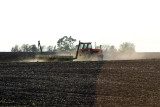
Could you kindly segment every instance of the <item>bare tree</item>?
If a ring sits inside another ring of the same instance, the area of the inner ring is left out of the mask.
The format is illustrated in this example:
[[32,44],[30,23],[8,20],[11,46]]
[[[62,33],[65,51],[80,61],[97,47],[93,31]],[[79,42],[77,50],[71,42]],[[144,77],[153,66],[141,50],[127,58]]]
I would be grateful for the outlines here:
[[21,51],[18,45],[14,45],[16,46],[12,47],[11,52],[20,52]]

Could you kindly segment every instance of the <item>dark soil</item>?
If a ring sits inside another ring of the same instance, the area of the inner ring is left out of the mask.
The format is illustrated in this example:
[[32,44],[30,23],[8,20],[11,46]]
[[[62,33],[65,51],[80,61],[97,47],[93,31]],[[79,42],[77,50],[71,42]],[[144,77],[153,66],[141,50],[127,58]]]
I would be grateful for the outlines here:
[[119,61],[85,62],[66,62],[44,63],[39,62],[35,63],[0,63],[0,106],[84,106],[100,106],[104,107],[113,106],[113,107],[118,106],[159,106],[160,104],[160,60],[137,60],[133,61]]

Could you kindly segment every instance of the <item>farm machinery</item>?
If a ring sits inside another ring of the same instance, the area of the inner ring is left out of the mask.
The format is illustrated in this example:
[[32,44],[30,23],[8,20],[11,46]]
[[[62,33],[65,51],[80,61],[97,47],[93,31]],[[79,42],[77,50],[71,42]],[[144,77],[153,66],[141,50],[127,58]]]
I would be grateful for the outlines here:
[[78,44],[75,57],[74,57],[70,55],[63,55],[63,56],[58,54],[57,52],[53,52],[49,53],[48,52],[44,52],[43,53],[42,48],[39,40],[38,42],[38,46],[40,50],[40,54],[36,55],[36,59],[38,60],[49,61],[74,61],[72,60],[80,61],[78,60],[87,61],[92,61],[94,60],[99,61],[103,60],[103,56],[102,49],[93,49],[92,46],[91,42],[80,42],[79,40],[79,44]]
[[78,59],[87,60],[91,61],[92,60],[96,60],[100,61],[103,60],[103,55],[102,50],[100,45],[100,49],[93,49],[91,43],[92,42],[79,42],[79,47],[78,51],[79,55],[78,54]]

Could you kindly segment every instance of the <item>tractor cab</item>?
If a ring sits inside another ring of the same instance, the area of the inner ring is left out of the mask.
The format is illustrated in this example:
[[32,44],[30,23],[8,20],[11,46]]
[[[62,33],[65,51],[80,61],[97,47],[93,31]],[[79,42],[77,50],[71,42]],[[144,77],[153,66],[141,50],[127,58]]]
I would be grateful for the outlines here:
[[80,49],[85,51],[86,50],[87,51],[91,49],[92,49],[92,47],[91,42],[80,42]]
[[93,49],[92,46],[91,42],[80,42],[80,47],[78,48],[82,51],[80,52],[84,52],[89,51],[93,53],[96,52],[102,52],[102,50],[100,49]]

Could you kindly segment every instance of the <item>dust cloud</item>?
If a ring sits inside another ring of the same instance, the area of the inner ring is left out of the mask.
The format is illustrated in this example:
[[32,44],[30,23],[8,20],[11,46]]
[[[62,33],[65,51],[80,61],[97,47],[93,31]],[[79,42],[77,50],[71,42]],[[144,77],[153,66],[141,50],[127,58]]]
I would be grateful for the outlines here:
[[130,53],[131,52],[126,53],[128,52],[122,53],[118,52],[114,53],[110,53],[104,52],[103,55],[104,55],[103,60],[131,60],[146,59],[160,59],[160,53],[158,52],[136,52]]
[[[112,60],[131,60],[146,59],[160,59],[160,52],[132,52],[132,53],[130,52],[126,53],[128,52],[123,53],[119,52],[103,52],[103,61]],[[75,61],[99,61],[98,57],[96,55],[92,55],[88,57],[84,55],[82,55],[79,51],[77,59],[72,60]],[[73,52],[60,52],[53,55],[60,56],[73,56],[74,59],[76,56],[76,51],[71,51]],[[36,59],[28,59],[20,60],[17,62],[46,62],[46,60],[39,59],[35,58]]]

